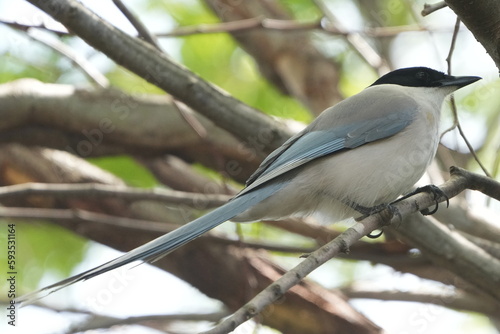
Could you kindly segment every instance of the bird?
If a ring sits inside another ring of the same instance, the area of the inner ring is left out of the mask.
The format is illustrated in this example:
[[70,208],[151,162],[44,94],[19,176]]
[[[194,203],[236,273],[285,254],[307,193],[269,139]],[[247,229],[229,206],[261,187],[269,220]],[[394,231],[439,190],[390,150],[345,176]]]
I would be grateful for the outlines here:
[[480,80],[478,76],[452,76],[427,67],[410,67],[394,70],[384,75],[359,93],[340,102],[324,111],[310,124],[271,153],[251,176],[242,190],[225,204],[206,214],[174,230],[99,266],[63,280],[21,297],[16,301],[23,304],[30,303],[76,282],[83,281],[136,261],[153,262],[182,246],[228,220],[235,222],[249,222],[267,219],[280,219],[292,216],[318,214],[334,221],[370,214],[372,208],[389,203],[413,189],[414,185],[422,176],[435,155],[439,141],[439,127],[441,107],[446,96],[458,89]]

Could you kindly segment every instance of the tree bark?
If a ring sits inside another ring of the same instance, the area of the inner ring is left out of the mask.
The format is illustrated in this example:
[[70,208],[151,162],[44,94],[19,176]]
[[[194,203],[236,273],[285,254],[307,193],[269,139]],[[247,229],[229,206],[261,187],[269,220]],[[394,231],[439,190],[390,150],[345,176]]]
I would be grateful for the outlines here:
[[[22,79],[0,85],[0,100],[2,120],[0,136],[0,143],[18,142],[28,145],[39,145],[67,151],[81,157],[90,157],[126,154],[144,157],[157,157],[168,153],[177,155],[190,162],[199,162],[243,184],[258,166],[261,160],[254,150],[249,149],[244,143],[203,116],[180,103],[174,103],[169,96],[151,95],[133,96],[114,89],[77,89],[69,85],[43,83],[33,79]],[[190,125],[183,114],[187,114],[203,127],[204,135],[200,136]]]
[[252,108],[222,91],[218,88],[202,79],[154,47],[140,39],[128,35],[104,21],[77,1],[73,0],[30,0],[28,1],[50,15],[92,46],[105,54],[115,62],[162,89],[203,115],[250,146],[261,159],[289,138],[290,134],[285,128],[266,115]]
[[495,63],[500,73],[500,3],[495,0],[445,0],[446,4],[450,7],[473,34],[478,41],[482,44]]

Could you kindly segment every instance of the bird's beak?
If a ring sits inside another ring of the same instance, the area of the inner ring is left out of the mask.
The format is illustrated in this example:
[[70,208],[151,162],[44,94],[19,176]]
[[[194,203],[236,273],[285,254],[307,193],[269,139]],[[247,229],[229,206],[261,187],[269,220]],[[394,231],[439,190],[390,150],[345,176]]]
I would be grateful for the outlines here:
[[475,82],[483,78],[475,76],[456,76],[458,77],[452,76],[446,76],[445,79],[439,81],[441,84],[441,86],[455,86],[460,88],[466,86]]

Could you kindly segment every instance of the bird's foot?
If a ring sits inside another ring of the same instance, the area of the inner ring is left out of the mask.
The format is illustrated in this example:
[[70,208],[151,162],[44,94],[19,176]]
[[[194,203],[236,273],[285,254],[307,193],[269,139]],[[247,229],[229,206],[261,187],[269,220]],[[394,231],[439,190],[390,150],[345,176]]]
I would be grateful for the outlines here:
[[449,199],[447,195],[438,187],[434,185],[428,185],[418,188],[414,191],[410,193],[403,196],[392,203],[395,203],[408,198],[414,195],[419,193],[426,192],[432,194],[435,202],[435,207],[431,210],[428,208],[421,210],[422,215],[431,215],[437,212],[439,205],[439,199],[443,197],[445,198],[447,205],[447,209],[449,206]]
[[[389,210],[392,216],[397,215],[401,220],[401,214],[397,208],[390,204],[382,204],[371,207],[366,207],[358,204],[352,203],[349,205],[355,210],[363,214],[363,215],[355,220],[359,221],[367,217],[385,210]],[[377,233],[370,233],[366,235],[368,238],[375,239],[379,237],[383,234],[383,230],[381,230]]]

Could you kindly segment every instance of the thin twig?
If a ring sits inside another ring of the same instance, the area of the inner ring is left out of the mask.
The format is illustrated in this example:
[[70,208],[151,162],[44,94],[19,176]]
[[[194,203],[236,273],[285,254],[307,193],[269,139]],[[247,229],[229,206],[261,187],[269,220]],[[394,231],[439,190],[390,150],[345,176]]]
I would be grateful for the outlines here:
[[451,99],[451,103],[453,115],[456,121],[456,125],[460,135],[464,141],[469,151],[482,170],[485,175],[489,177],[491,177],[491,175],[486,168],[482,163],[476,153],[474,149],[467,138],[461,126],[461,124],[459,120],[458,115],[457,109],[454,97],[452,94]]
[[66,30],[60,29],[48,28],[44,23],[38,24],[26,24],[20,23],[3,19],[0,22],[0,23],[20,31],[26,32],[31,28],[43,30],[53,33],[60,37],[65,36],[72,35]]
[[129,187],[120,187],[94,183],[66,184],[42,183],[25,183],[14,185],[0,187],[0,199],[8,198],[10,199],[35,195],[48,196],[62,198],[110,198],[121,199],[129,201],[150,200],[157,201],[173,205],[184,205],[198,209],[207,209],[217,207],[227,202],[232,196],[217,194],[204,194],[176,191],[162,188],[144,189]]
[[[453,126],[448,129],[442,133],[441,137],[449,131],[453,130],[455,126],[458,130],[460,135],[463,139],[469,150],[469,151],[485,174],[489,177],[491,177],[491,175],[487,170],[480,160],[471,144],[464,133],[459,120],[458,115],[456,103],[454,96],[452,94],[450,101],[453,114],[454,120]],[[455,49],[456,43],[457,38],[460,26],[460,20],[457,16],[451,43],[449,51],[446,59],[447,65],[447,71],[450,76],[452,72],[451,68],[453,53]]]
[[186,109],[184,104],[181,104],[181,102],[174,99],[172,99],[172,104],[180,115],[193,130],[197,134],[200,139],[204,140],[209,141],[208,136],[207,130],[195,116]]
[[458,123],[457,122],[458,118],[454,116],[452,125],[443,131],[440,136],[440,140],[449,132],[453,131],[457,126]]
[[451,62],[457,39],[460,26],[460,21],[459,17],[457,17],[453,32],[452,39],[449,51],[446,59],[447,65],[447,71],[450,76],[451,74]]
[[448,292],[440,291],[436,292],[408,291],[386,290],[379,290],[358,288],[354,286],[343,288],[340,291],[350,298],[356,298],[384,300],[391,301],[407,301],[434,304],[457,310],[477,312],[492,315],[498,315],[498,305],[490,299],[483,298],[483,295],[460,291],[452,291]]
[[[207,129],[203,125],[182,103],[174,98],[172,101],[173,105],[182,117],[186,122],[207,146],[207,150],[210,150],[214,159],[217,169],[223,176],[227,175],[224,170],[224,158],[216,147],[213,141],[209,138]],[[225,182],[224,185],[226,189],[228,189],[227,182]],[[226,181],[226,178],[223,179]]]
[[110,225],[139,230],[146,230],[154,232],[165,233],[169,232],[179,227],[179,225],[154,221],[114,216],[78,209],[62,209],[40,208],[12,207],[0,207],[0,218],[28,220],[48,220],[56,222],[66,222],[77,221],[89,223],[94,223]]
[[115,5],[124,15],[134,27],[138,33],[141,38],[155,47],[160,51],[162,51],[159,45],[155,36],[151,34],[144,24],[133,14],[121,0],[112,0]]
[[77,53],[71,48],[62,42],[56,39],[52,40],[44,37],[42,35],[36,34],[34,30],[28,29],[26,33],[28,36],[34,40],[44,44],[63,55],[80,68],[81,68],[84,74],[94,82],[98,84],[101,87],[105,88],[109,87],[109,82],[107,78],[100,72],[86,59]]
[[352,34],[360,34],[372,37],[388,37],[395,36],[401,33],[405,32],[426,31],[426,29],[415,25],[387,27],[375,27],[357,31],[342,31],[331,25],[324,25],[322,20],[317,20],[309,22],[303,22],[292,20],[286,20],[272,19],[258,16],[253,18],[239,20],[235,21],[179,27],[169,32],[155,34],[157,38],[178,37],[200,34],[229,33],[242,32],[260,29],[271,30],[285,32],[290,32],[308,30],[319,30],[332,35],[345,36]]
[[[201,34],[211,34],[224,33],[243,32],[258,29],[286,32],[304,31],[311,30],[318,30],[331,35],[340,36],[345,36],[353,34],[359,34],[371,37],[392,37],[407,32],[425,32],[429,30],[424,27],[417,25],[394,26],[388,27],[372,27],[361,30],[342,31],[331,25],[324,25],[322,20],[318,20],[307,22],[303,22],[292,20],[285,20],[273,19],[262,17],[257,17],[253,18],[245,19],[235,21],[196,25],[179,27],[169,32],[162,32],[154,34],[147,32],[155,41],[158,38],[180,37]],[[26,31],[31,28],[48,31],[59,36],[74,36],[70,31],[50,28],[43,24],[24,24],[7,20],[0,20],[0,23],[21,31]],[[449,28],[440,28],[431,30],[434,32],[448,32]],[[146,39],[140,32],[138,35]]]
[[445,1],[442,1],[437,3],[429,5],[430,4],[424,4],[424,8],[421,13],[423,15],[421,16],[426,16],[434,12],[443,8],[447,7],[447,3],[446,5]]
[[256,29],[263,29],[287,31],[291,31],[317,29],[321,29],[321,21],[306,22],[306,23],[289,20],[280,20],[265,18],[260,16],[252,18],[234,21],[209,24],[203,24],[192,26],[179,27],[171,32],[163,33],[157,33],[156,37],[178,37],[198,34],[229,33],[246,31]]
[[173,314],[147,315],[122,318],[100,315],[92,312],[88,310],[54,306],[38,302],[31,305],[44,309],[59,313],[75,313],[81,315],[87,315],[86,319],[82,322],[71,326],[65,333],[78,333],[89,330],[96,329],[108,328],[119,325],[124,325],[141,324],[145,326],[152,322],[167,323],[175,321],[200,321],[215,322],[229,313],[225,310],[211,313],[191,313]]
[[228,311],[220,311],[222,312],[217,312],[205,314],[200,314],[196,313],[190,314],[155,315],[134,316],[123,318],[119,318],[107,316],[96,315],[86,319],[83,323],[73,326],[65,333],[79,333],[91,330],[109,328],[116,326],[131,325],[144,323],[147,327],[148,323],[154,322],[162,324],[179,321],[195,321],[216,322],[221,318],[228,315]]
[[[370,44],[358,33],[353,33],[346,36],[346,40],[363,59],[380,74],[384,74],[390,71],[390,69],[386,62]],[[334,30],[342,31],[345,30],[340,24],[333,13],[331,12],[322,0],[314,0],[314,2],[331,24],[334,25]]]
[[499,173],[500,167],[500,145],[497,149],[496,153],[496,157],[493,163],[493,171],[492,173],[494,178],[496,179]]
[[[451,64],[452,56],[454,51],[458,33],[460,25],[461,20],[457,17],[453,33],[449,51],[446,59],[447,65],[447,72],[450,76],[451,74]],[[452,101],[453,101],[452,105],[453,113],[455,116],[453,120],[453,124],[448,128],[441,133],[440,139],[442,139],[445,134],[455,129],[458,125],[458,119],[456,111],[456,104],[455,106],[453,95],[452,97]],[[430,5],[426,5],[424,6],[428,6]]]

